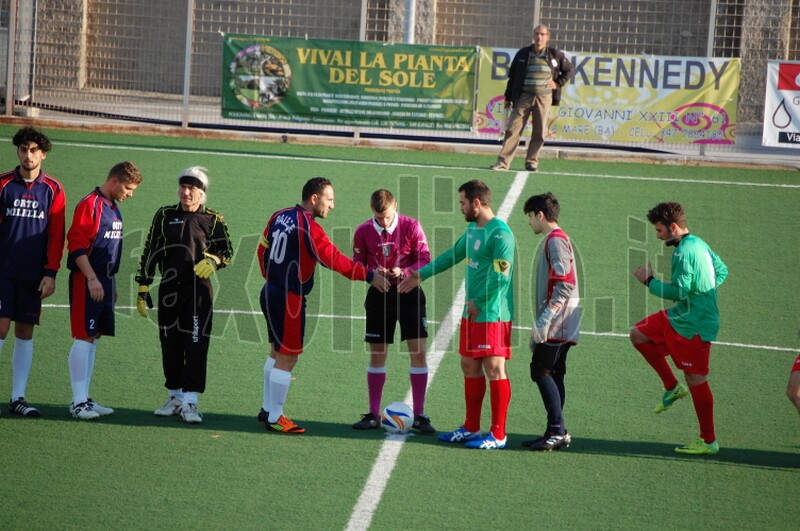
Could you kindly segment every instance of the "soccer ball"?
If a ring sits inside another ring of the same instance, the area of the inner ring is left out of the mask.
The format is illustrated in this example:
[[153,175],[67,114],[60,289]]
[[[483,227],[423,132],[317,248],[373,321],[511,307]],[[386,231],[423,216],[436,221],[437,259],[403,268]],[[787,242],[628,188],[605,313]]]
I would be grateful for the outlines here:
[[406,403],[397,401],[390,404],[385,407],[382,413],[382,423],[386,431],[393,434],[401,434],[408,433],[411,429],[413,424],[414,418],[413,410]]

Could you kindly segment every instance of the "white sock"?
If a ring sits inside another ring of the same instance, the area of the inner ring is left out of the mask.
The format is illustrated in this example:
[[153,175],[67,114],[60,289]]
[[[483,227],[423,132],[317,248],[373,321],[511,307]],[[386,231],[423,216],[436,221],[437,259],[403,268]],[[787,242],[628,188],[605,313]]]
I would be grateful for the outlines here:
[[268,357],[265,363],[264,368],[264,375],[263,396],[262,407],[265,411],[269,411],[270,389],[270,376],[273,368],[274,368],[276,360],[272,357]]
[[272,423],[276,422],[283,413],[283,406],[286,400],[291,382],[291,372],[275,368],[271,371],[270,380],[269,422]]
[[88,360],[87,370],[86,377],[86,392],[87,400],[90,396],[91,398],[90,387],[93,373],[96,354],[97,347],[99,342],[99,337],[90,344],[90,350]]
[[168,389],[168,393],[170,398],[176,398],[181,401],[185,400],[184,399],[184,394],[182,390],[180,389]]
[[69,353],[68,361],[72,391],[72,403],[75,405],[83,403],[88,400],[87,384],[86,380],[88,372],[89,357],[92,349],[92,345],[85,341],[75,339]]
[[199,393],[197,392],[189,392],[183,391],[183,404],[193,404],[198,405]]
[[26,387],[32,363],[33,347],[33,339],[27,340],[16,338],[12,357],[13,371],[13,380],[11,401],[26,397]]

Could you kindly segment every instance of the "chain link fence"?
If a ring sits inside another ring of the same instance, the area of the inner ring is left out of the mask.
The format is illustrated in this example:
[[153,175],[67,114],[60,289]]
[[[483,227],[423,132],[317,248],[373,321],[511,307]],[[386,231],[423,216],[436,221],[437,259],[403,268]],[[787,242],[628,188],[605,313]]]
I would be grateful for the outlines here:
[[[262,0],[22,0],[0,0],[0,62],[6,75],[0,78],[7,114],[47,112],[62,118],[120,119],[186,127],[292,131],[297,125],[222,119],[219,104],[222,80],[222,34],[398,42],[413,36],[414,42],[444,45],[518,48],[529,44],[535,19],[549,25],[554,45],[568,51],[586,53],[639,54],[742,58],[738,134],[761,134],[767,60],[800,60],[800,0],[487,0],[275,0],[267,3]],[[354,135],[353,129],[306,126],[306,129]],[[413,2],[414,25],[405,24]],[[475,141],[476,133],[461,135]],[[452,139],[459,134],[441,133]],[[381,134],[381,130],[359,132]]]

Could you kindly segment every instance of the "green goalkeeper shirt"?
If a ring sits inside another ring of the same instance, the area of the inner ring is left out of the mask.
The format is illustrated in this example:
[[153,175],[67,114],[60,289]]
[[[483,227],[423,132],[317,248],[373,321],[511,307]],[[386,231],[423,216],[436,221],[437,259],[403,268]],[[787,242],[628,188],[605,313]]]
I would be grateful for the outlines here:
[[701,238],[688,234],[681,239],[672,256],[672,267],[671,282],[667,283],[654,279],[649,283],[649,290],[652,294],[668,300],[677,301],[676,305],[667,310],[669,321],[677,333],[686,338],[691,339],[698,333],[703,341],[716,341],[719,325],[719,312],[717,304],[717,287],[722,284],[729,272],[725,264]]
[[[424,280],[450,268],[466,259],[466,301],[472,300],[475,306],[481,310],[475,322],[511,322],[514,316],[514,308],[512,282],[515,241],[513,234],[507,224],[498,217],[494,217],[483,227],[479,227],[474,222],[469,224],[466,231],[451,248],[442,253],[418,272]],[[467,317],[466,304],[462,316]]]

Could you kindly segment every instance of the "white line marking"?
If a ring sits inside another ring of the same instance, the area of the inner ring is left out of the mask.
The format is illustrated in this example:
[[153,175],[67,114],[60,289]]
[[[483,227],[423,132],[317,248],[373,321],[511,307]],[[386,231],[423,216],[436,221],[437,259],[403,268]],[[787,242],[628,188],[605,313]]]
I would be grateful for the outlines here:
[[[112,150],[156,152],[197,155],[197,154],[227,157],[264,159],[271,160],[289,160],[313,162],[338,163],[390,167],[400,167],[436,169],[447,169],[457,171],[490,171],[485,168],[470,166],[466,167],[433,165],[394,162],[362,161],[340,159],[301,157],[290,155],[263,154],[240,152],[227,152],[210,150],[190,149],[162,148],[143,146],[104,145],[76,142],[58,142],[59,146]],[[537,175],[553,175],[584,178],[676,183],[693,184],[707,184],[727,186],[737,186],[788,189],[800,189],[800,184],[794,183],[763,183],[697,179],[666,178],[619,175],[606,175],[583,173],[538,172]]]
[[[379,504],[407,435],[389,435],[382,444],[378,455],[363,489],[356,503],[346,528],[349,531],[362,531],[368,529],[375,511]],[[465,299],[465,285],[463,280],[452,306],[433,340],[427,360],[429,369],[428,384],[429,389],[446,351],[455,335],[460,320]],[[411,391],[409,390],[404,400],[407,404],[411,402]]]
[[[734,342],[713,341],[712,344],[722,346],[747,349],[800,353],[800,348],[787,347],[770,345],[749,344]],[[355,316],[351,315],[331,314],[308,314],[308,317],[327,319],[360,320],[366,320],[366,317],[362,315]],[[262,315],[262,311],[249,310],[215,309],[214,314],[245,315]],[[583,335],[603,337],[628,338],[628,334],[624,333],[606,332],[599,332],[585,331],[581,330],[579,334]],[[42,304],[43,308],[69,309],[69,306],[65,304]],[[511,327],[517,330],[530,331],[529,326],[516,325]],[[116,310],[132,310],[136,308],[135,306],[116,306]],[[428,320],[428,324],[440,324],[440,321],[434,320]]]
[[[347,531],[362,531],[368,529],[375,511],[379,504],[398,457],[406,436],[388,437],[383,443],[363,490],[354,508],[347,526]],[[447,350],[454,337],[461,317],[465,300],[465,283],[462,281],[455,299],[435,337],[431,346],[431,351],[427,358],[429,370],[428,389]],[[524,188],[529,172],[518,172],[503,202],[497,212],[497,216],[506,221]],[[406,404],[412,400],[410,389],[405,398]]]

